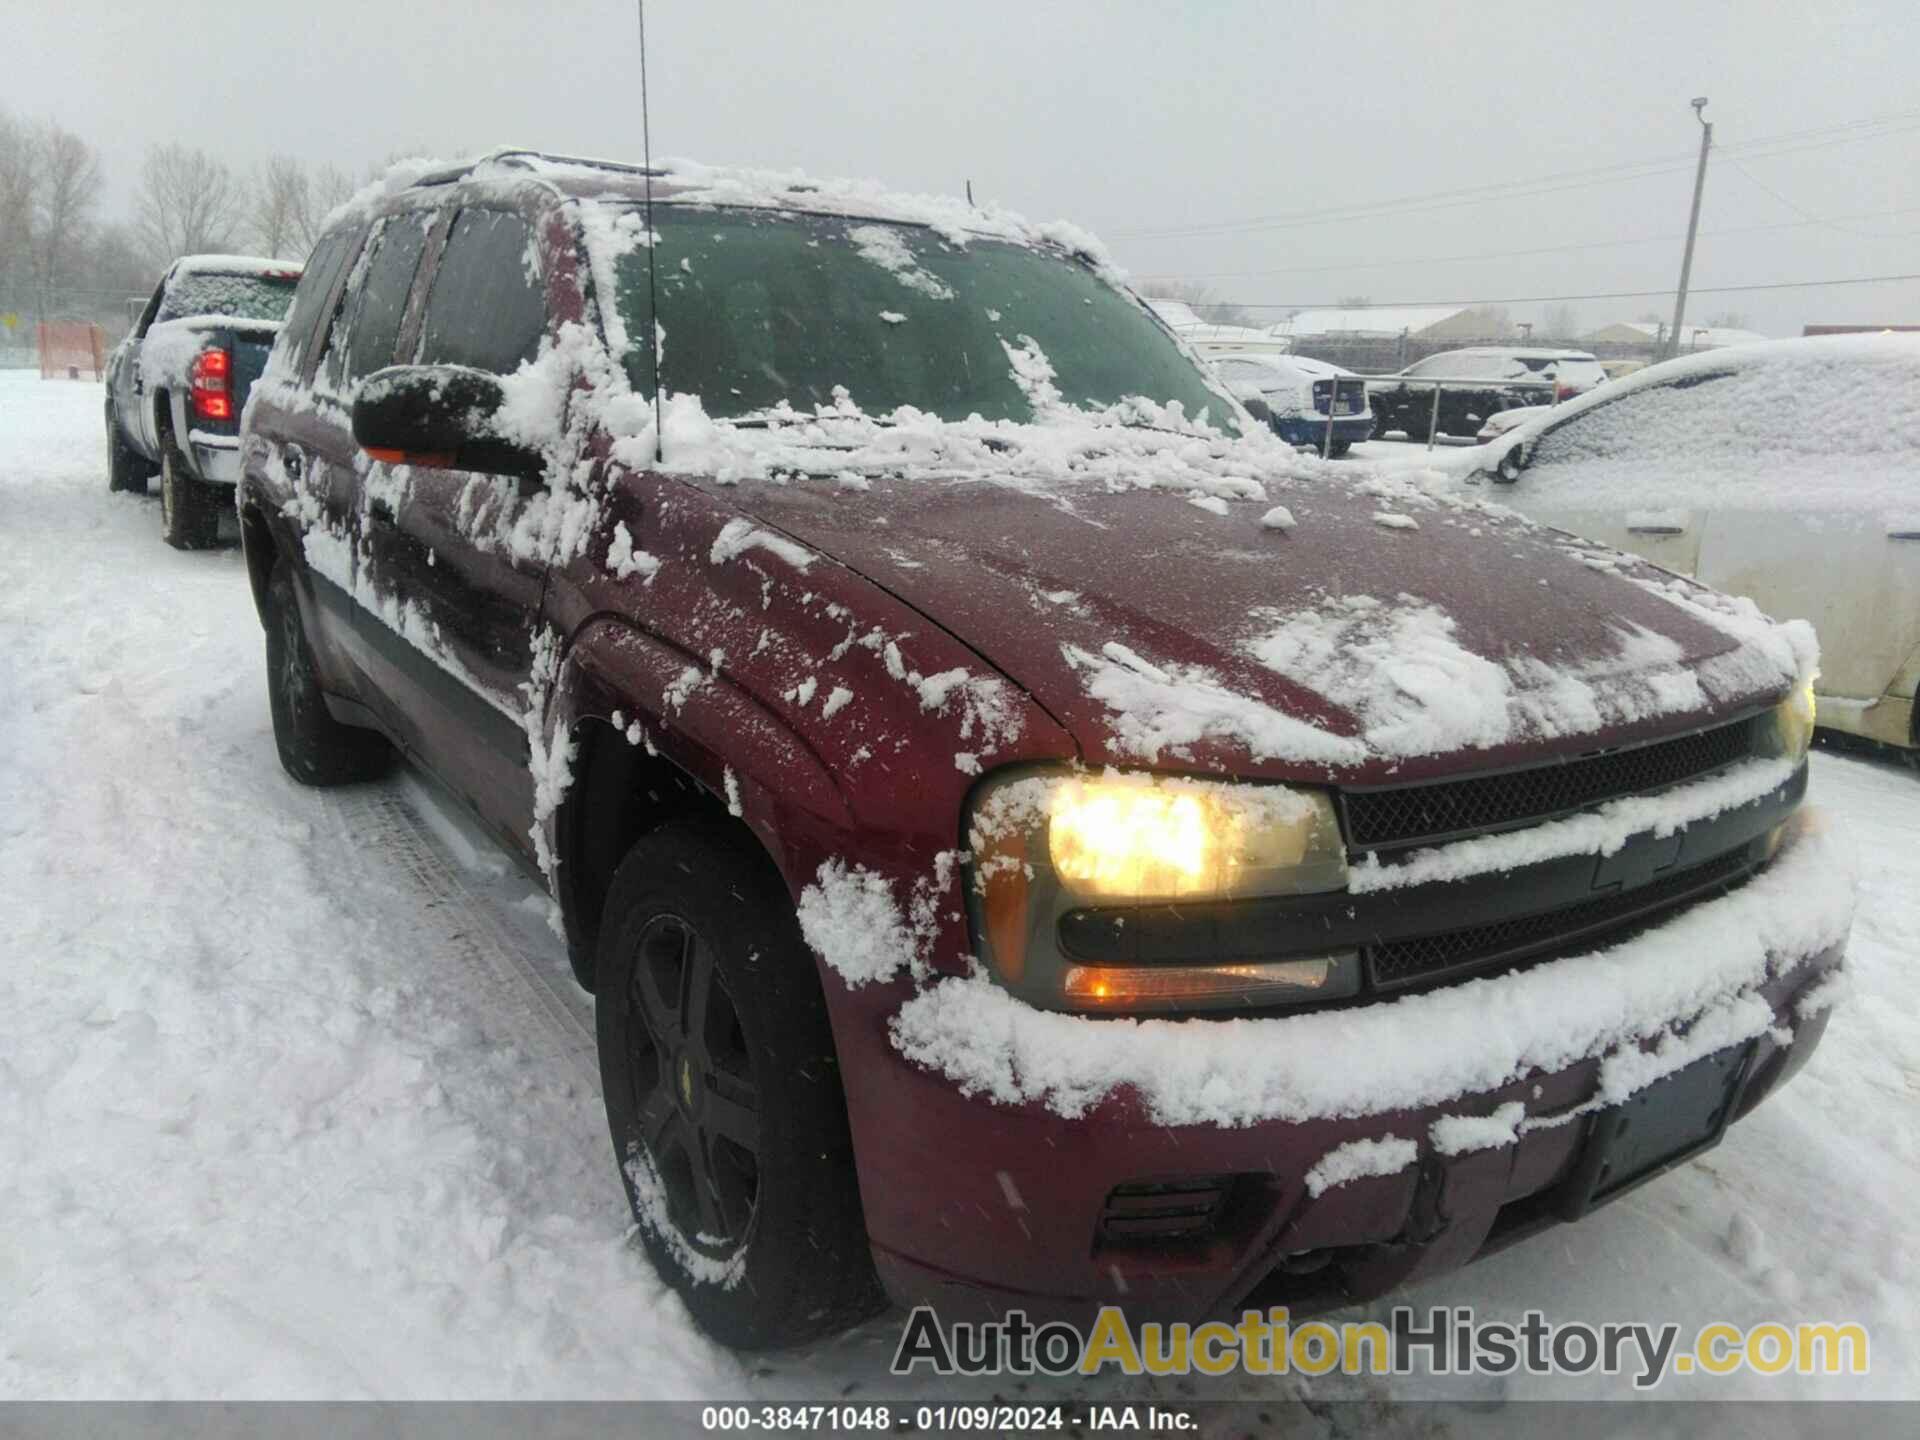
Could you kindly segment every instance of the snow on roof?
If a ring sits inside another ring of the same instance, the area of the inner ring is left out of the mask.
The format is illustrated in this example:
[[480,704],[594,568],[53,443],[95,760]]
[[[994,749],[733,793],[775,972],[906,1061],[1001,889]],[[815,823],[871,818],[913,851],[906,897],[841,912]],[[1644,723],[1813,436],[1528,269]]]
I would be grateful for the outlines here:
[[1256,353],[1275,355],[1286,354],[1291,342],[1285,337],[1250,327],[1202,324],[1197,326],[1176,327],[1178,334],[1204,356],[1217,357],[1227,354]]
[[[875,180],[820,178],[799,171],[713,166],[681,157],[654,162],[652,196],[655,202],[769,209],[827,214],[925,226],[959,247],[976,237],[1055,247],[1084,258],[1117,284],[1124,277],[1102,241],[1084,229],[1067,221],[1033,222],[994,203],[974,204],[957,197],[896,191]],[[381,200],[417,184],[467,180],[541,180],[579,199],[601,196],[633,201],[644,195],[648,172],[630,164],[547,155],[527,149],[499,148],[467,161],[403,159],[329,215],[328,227],[356,213],[369,213]]]
[[1211,357],[1215,363],[1228,360],[1241,362],[1269,372],[1278,379],[1296,380],[1306,378],[1316,379],[1354,375],[1352,370],[1307,357],[1268,351],[1270,352],[1224,354]]
[[[1745,329],[1687,325],[1683,327],[1682,351],[1717,348],[1762,342],[1771,338],[1761,333]],[[1628,321],[1610,325],[1585,337],[1590,340],[1606,336],[1610,337],[1622,331],[1631,331],[1651,341],[1665,336],[1665,325],[1652,322]]]
[[173,264],[174,275],[203,274],[280,276],[299,276],[303,270],[303,262],[265,257],[222,254],[200,254],[180,257]]
[[1407,332],[1417,335],[1459,315],[1471,307],[1459,306],[1413,306],[1409,307],[1364,307],[1304,310],[1271,327],[1274,334],[1296,336],[1339,334],[1394,336]]
[[1155,297],[1143,297],[1145,301],[1178,336],[1206,358],[1217,358],[1229,354],[1262,354],[1273,356],[1285,354],[1289,347],[1289,341],[1266,330],[1246,326],[1213,324],[1202,319],[1187,302]]
[[1534,347],[1491,345],[1466,347],[1444,353],[1456,355],[1551,359],[1595,360],[1595,356],[1588,351],[1558,347]]
[[1146,296],[1146,302],[1170,327],[1179,328],[1194,326],[1201,326],[1206,324],[1187,302],[1160,297]]

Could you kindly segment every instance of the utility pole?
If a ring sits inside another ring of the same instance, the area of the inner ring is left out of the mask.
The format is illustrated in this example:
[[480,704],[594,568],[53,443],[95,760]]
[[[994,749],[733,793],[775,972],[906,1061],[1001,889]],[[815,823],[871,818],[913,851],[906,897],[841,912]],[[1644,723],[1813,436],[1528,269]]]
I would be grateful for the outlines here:
[[1678,286],[1674,316],[1663,358],[1671,358],[1677,353],[1682,329],[1705,177],[1713,127],[1711,123],[1704,120],[1703,111],[1708,102],[1707,97],[1697,97],[1691,102],[1696,118],[1703,128],[1690,217]]

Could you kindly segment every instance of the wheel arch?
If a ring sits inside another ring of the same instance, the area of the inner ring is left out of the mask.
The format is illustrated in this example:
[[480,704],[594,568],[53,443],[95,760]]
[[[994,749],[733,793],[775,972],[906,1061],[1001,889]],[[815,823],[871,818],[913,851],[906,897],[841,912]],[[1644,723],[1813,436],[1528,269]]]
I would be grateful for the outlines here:
[[[600,615],[580,628],[560,663],[544,724],[549,746],[566,744],[570,783],[544,825],[551,875],[576,978],[590,990],[600,916],[614,868],[639,837],[671,821],[695,817],[723,825],[750,839],[794,899],[811,876],[831,832],[849,827],[852,819],[844,795],[806,742],[743,688],[697,658],[620,618]],[[701,677],[687,688],[689,670]]]
[[278,546],[273,527],[256,498],[247,494],[239,509],[239,523],[243,556],[245,560],[249,584],[257,615],[264,620],[266,613],[267,588],[278,553]]

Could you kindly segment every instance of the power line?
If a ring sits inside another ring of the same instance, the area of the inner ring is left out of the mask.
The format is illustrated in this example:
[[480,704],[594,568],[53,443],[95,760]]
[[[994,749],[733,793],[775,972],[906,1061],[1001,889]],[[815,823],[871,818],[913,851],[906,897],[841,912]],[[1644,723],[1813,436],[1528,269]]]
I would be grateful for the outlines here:
[[[1895,234],[1859,230],[1814,216],[1775,188],[1767,184],[1732,157],[1724,156],[1725,161],[1754,186],[1802,217],[1801,223],[1819,226],[1858,238],[1881,239],[1901,239],[1912,238],[1907,234]],[[1836,219],[1859,218],[1873,218],[1869,215],[1864,217],[1835,217]],[[1902,213],[1898,211],[1876,212],[1882,214]]]
[[[1142,277],[1148,280],[1192,280],[1240,278],[1284,274],[1344,272],[1349,270],[1490,260],[1576,252],[1667,242],[1681,237],[1684,232],[1671,232],[1664,234],[1472,254],[1342,262],[1231,271],[1149,273]],[[1804,228],[1809,225],[1833,225],[1836,221],[1877,218],[1920,211],[1920,207],[1901,207],[1823,218],[1809,216],[1801,220],[1701,231],[1701,237],[1728,236]],[[1920,237],[1920,230],[1898,234],[1876,235],[1870,238],[1902,239]]]
[[[1528,198],[1599,185],[1623,183],[1691,169],[1692,154],[1673,154],[1516,180],[1447,189],[1342,206],[1328,206],[1262,216],[1184,225],[1109,232],[1114,239],[1157,239],[1251,233],[1343,222],[1401,213],[1425,213],[1500,200]],[[1920,127],[1920,108],[1836,125],[1753,138],[1720,147],[1721,151],[1762,159],[1908,133]]]
[[[1346,206],[1329,206],[1265,217],[1154,229],[1111,232],[1114,239],[1161,239],[1223,234],[1248,234],[1382,217],[1389,214],[1422,213],[1485,203],[1490,200],[1526,198],[1572,189],[1648,178],[1688,168],[1684,163],[1664,163],[1648,169],[1653,162],[1632,162],[1606,168],[1603,178],[1582,179],[1576,177],[1601,175],[1599,171],[1576,171],[1524,181],[1472,187]],[[1546,183],[1566,179],[1564,184]]]
[[[1221,308],[1286,310],[1337,309],[1363,310],[1373,309],[1546,303],[1659,297],[1673,294],[1673,286],[1658,289],[1553,295],[1376,301],[1346,305],[1334,301],[1290,302],[1258,302],[1227,299],[1203,302],[1198,308]],[[1894,283],[1920,280],[1920,272],[1820,280],[1689,287],[1692,294],[1736,293]]]

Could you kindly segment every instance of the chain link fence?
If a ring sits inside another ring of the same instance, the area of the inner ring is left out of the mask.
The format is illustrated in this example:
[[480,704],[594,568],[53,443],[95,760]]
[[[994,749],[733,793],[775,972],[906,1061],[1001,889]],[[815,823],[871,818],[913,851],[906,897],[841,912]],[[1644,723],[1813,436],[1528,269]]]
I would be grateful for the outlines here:
[[46,287],[0,280],[0,369],[39,368],[42,363],[35,337],[41,324],[98,326],[105,346],[109,351],[128,332],[150,295],[86,287]]

